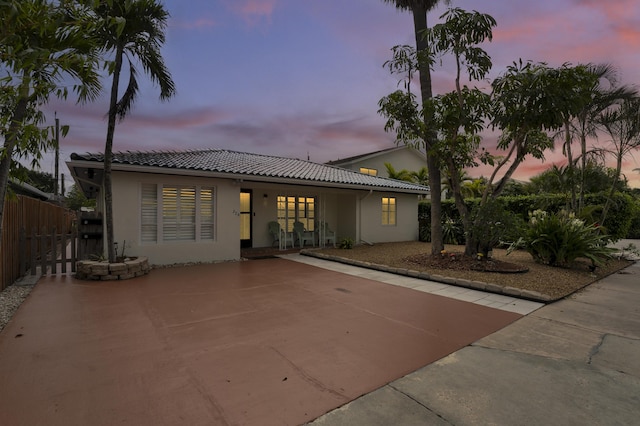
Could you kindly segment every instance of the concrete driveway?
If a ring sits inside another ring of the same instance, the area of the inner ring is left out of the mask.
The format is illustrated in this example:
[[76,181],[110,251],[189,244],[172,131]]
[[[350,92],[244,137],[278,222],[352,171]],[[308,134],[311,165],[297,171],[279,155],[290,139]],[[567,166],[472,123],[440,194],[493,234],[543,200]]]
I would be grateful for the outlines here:
[[282,259],[262,260],[153,270],[148,276],[120,282],[85,282],[69,276],[43,277],[0,336],[0,425],[102,425],[123,424],[146,425],[290,425],[304,423],[452,353],[512,323],[522,315]]

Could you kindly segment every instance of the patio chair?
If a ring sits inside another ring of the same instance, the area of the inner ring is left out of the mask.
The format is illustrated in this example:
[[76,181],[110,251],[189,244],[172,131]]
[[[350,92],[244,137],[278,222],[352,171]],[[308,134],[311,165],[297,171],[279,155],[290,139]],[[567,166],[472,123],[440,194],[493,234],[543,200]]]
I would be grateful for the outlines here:
[[293,226],[294,233],[297,237],[300,247],[300,248],[304,248],[305,243],[310,241],[315,248],[315,232],[306,230],[302,222],[296,221]]
[[271,236],[273,240],[272,243],[272,248],[276,243],[276,241],[280,245],[282,245],[280,239],[282,235],[280,224],[276,221],[270,221],[268,224],[268,229]]
[[316,224],[316,231],[318,234],[318,242],[320,247],[324,246],[327,242],[331,242],[333,245],[333,247],[336,247],[336,236],[335,232],[330,229],[328,223],[324,222],[325,221],[321,221]]
[[272,247],[277,241],[279,245],[279,249],[283,250],[287,248],[287,243],[290,242],[292,249],[294,246],[294,240],[295,232],[287,232],[281,227],[279,222],[275,221],[270,221],[268,225],[269,232],[273,239]]

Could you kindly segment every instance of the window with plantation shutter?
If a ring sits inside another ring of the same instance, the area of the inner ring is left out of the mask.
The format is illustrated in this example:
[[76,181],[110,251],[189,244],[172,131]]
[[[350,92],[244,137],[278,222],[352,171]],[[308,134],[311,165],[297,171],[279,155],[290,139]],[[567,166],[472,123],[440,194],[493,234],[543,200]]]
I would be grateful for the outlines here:
[[196,216],[195,205],[195,187],[171,187],[165,186],[162,191],[163,213],[163,231],[164,241],[174,241],[195,240],[195,220]]
[[157,225],[158,221],[157,208],[157,184],[142,184],[141,226],[141,242],[157,242]]
[[213,216],[214,208],[214,192],[212,188],[201,188],[200,193],[200,240],[212,240],[214,237],[214,214]]
[[150,243],[157,242],[160,238],[164,241],[191,241],[214,240],[214,216],[215,208],[214,201],[215,190],[210,187],[188,186],[176,186],[149,184],[142,184],[141,210],[142,214],[141,227],[141,241]]

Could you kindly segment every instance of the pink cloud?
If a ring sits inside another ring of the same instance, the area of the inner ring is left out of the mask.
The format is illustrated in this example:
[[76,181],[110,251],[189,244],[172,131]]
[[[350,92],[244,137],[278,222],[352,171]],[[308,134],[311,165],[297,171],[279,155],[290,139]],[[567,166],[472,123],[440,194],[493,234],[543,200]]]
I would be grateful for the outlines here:
[[231,1],[227,1],[228,7],[235,13],[241,16],[247,25],[254,26],[262,22],[270,23],[273,12],[276,4],[276,0],[235,0]]

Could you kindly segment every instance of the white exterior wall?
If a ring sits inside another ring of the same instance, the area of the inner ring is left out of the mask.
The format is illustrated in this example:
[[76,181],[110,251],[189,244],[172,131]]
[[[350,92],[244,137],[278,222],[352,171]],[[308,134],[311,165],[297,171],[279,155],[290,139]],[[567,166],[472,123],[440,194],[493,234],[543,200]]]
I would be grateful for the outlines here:
[[[125,255],[138,256],[147,256],[151,264],[162,265],[191,262],[208,262],[240,259],[239,226],[239,187],[232,180],[212,179],[179,176],[121,172],[113,171],[113,194],[114,236],[120,252],[123,242],[127,241]],[[215,239],[211,241],[194,242],[180,241],[149,243],[141,243],[141,183],[148,183],[168,185],[201,185],[215,188],[214,233]]]
[[[240,189],[250,189],[252,193],[252,247],[268,247],[272,245],[272,239],[268,232],[268,222],[277,220],[277,199],[278,195],[316,197],[316,220],[324,220],[337,235],[336,244],[343,238],[352,238],[357,243],[364,241],[374,243],[400,241],[413,241],[418,239],[418,195],[386,192],[343,190],[293,185],[278,185],[263,183],[239,182],[229,179],[216,179],[199,177],[137,173],[113,171],[113,184],[114,234],[120,252],[124,242],[126,246],[125,254],[131,256],[148,256],[151,264],[160,265],[179,263],[236,260],[240,259]],[[215,188],[215,240],[201,242],[185,241],[146,243],[141,242],[141,183],[150,183],[160,185],[197,185]],[[396,225],[382,225],[381,197],[395,197],[397,201],[397,212]]]
[[387,169],[384,163],[390,163],[396,171],[405,170],[418,172],[422,167],[426,167],[426,157],[416,151],[407,148],[403,148],[367,158],[361,159],[349,164],[339,166],[356,171],[359,171],[361,167],[378,170],[377,177],[388,177]]
[[[412,241],[417,241],[419,236],[418,213],[418,197],[414,194],[402,194],[379,192],[374,192],[369,195],[360,201],[360,231],[359,240],[371,243],[389,242]],[[382,197],[396,197],[397,215],[395,225],[382,225]]]

